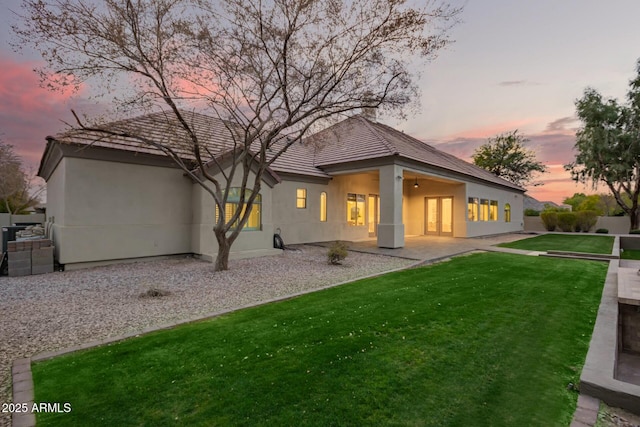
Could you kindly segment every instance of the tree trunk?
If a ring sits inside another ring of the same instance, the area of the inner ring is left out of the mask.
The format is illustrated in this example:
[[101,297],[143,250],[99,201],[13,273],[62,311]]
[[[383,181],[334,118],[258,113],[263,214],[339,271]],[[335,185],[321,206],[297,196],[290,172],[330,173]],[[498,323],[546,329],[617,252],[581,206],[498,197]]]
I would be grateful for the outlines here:
[[630,211],[629,215],[630,221],[630,231],[633,230],[638,230],[639,228],[639,213],[637,208],[635,208]]
[[218,244],[218,251],[215,263],[214,271],[223,271],[228,270],[228,265],[229,257],[230,253],[231,243],[227,237],[225,232],[214,229],[214,233],[216,237]]

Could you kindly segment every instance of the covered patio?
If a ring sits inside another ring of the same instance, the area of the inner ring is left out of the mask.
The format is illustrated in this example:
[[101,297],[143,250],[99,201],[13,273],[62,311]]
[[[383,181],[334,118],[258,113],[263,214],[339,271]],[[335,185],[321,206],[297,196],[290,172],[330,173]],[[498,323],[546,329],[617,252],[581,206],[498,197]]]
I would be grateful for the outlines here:
[[[525,251],[494,246],[500,243],[510,242],[531,237],[531,234],[519,233],[475,238],[456,238],[452,237],[424,235],[420,236],[406,236],[404,248],[387,248],[379,247],[376,238],[370,238],[366,240],[347,242],[348,249],[355,252],[368,253],[402,258],[426,262],[433,262],[472,251],[477,250],[505,252],[523,254],[527,252]],[[322,246],[329,246],[332,242],[315,243]]]

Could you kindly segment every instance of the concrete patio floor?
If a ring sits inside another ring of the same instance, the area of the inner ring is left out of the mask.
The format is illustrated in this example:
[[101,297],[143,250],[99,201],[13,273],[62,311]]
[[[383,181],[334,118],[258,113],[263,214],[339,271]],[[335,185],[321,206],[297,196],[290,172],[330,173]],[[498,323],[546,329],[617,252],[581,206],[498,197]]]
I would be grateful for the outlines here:
[[[500,243],[510,242],[533,237],[533,234],[515,233],[479,238],[462,238],[431,236],[411,236],[405,237],[405,246],[401,248],[390,249],[377,247],[377,240],[373,238],[367,240],[351,242],[346,242],[349,250],[361,252],[391,256],[427,262],[434,261],[476,250],[507,252],[519,254],[538,254],[538,253],[494,246]],[[329,246],[334,242],[318,242],[318,245]]]

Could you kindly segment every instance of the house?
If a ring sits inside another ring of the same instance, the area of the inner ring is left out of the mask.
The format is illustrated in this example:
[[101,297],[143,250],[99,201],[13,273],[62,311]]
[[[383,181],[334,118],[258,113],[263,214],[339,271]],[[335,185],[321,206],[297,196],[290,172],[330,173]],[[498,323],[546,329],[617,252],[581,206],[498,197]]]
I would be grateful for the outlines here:
[[[566,208],[568,205],[559,205],[552,201],[539,201],[531,196],[525,195],[524,198],[524,204],[523,206],[525,210],[529,209],[534,210],[539,212],[544,211],[547,207],[556,208]],[[569,211],[571,207],[569,205]]]
[[[319,241],[376,239],[379,247],[402,248],[406,236],[423,235],[471,237],[521,231],[523,227],[523,203],[524,189],[390,127],[360,115],[348,118],[294,145],[272,165],[263,178],[264,183],[250,219],[232,248],[232,258],[280,253],[273,246],[273,235],[278,229],[287,244],[305,243]],[[194,181],[157,149],[123,137],[107,137],[89,131],[74,130],[49,138],[37,174],[47,181],[47,214],[58,261],[68,269],[127,259],[189,253],[213,260],[218,248],[212,232],[215,211],[213,199]],[[231,124],[199,114],[184,112],[215,157],[231,148]],[[180,128],[169,125],[162,112],[110,124],[115,128],[125,125],[157,141],[181,141]],[[186,163],[192,160],[189,150],[176,143],[175,148]],[[233,211],[233,193],[226,210]]]

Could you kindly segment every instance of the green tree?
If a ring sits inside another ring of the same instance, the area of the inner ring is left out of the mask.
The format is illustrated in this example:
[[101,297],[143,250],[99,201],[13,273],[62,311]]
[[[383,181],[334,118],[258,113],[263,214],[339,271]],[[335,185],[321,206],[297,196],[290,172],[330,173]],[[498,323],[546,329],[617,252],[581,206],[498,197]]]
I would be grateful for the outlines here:
[[605,215],[605,207],[602,201],[601,196],[597,194],[593,194],[586,197],[580,204],[576,210],[579,211],[594,211],[601,216]]
[[547,172],[546,166],[536,160],[536,153],[523,147],[528,140],[516,131],[500,134],[493,138],[489,138],[487,142],[475,150],[472,158],[474,164],[496,175],[522,187],[541,185],[534,181],[535,174]]
[[582,98],[576,101],[577,116],[582,122],[582,126],[577,133],[575,146],[577,153],[575,161],[565,166],[566,170],[570,172],[574,180],[582,183],[591,182],[594,186],[599,182],[605,183],[620,207],[630,217],[630,229],[638,229],[638,204],[640,193],[640,59],[636,66],[637,75],[629,84],[630,88],[627,94],[627,104],[622,104],[614,99],[605,99],[594,88],[587,88]]
[[[171,142],[151,140],[146,132],[122,122],[116,130],[99,123],[83,123],[76,117],[80,128],[104,135],[124,136],[161,150],[213,198],[215,209],[224,213],[233,182],[242,183],[237,208],[231,216],[219,215],[212,230],[218,245],[215,270],[227,270],[231,246],[248,220],[268,168],[292,145],[298,143],[313,129],[352,112],[375,108],[400,115],[419,95],[415,72],[451,41],[446,36],[461,10],[441,1],[427,1],[419,5],[397,0],[368,0],[334,1],[312,0],[128,0],[89,2],[82,0],[23,0],[23,20],[13,28],[19,39],[16,47],[30,46],[38,50],[47,64],[39,71],[46,84],[58,88],[86,84],[99,96],[109,96],[113,89],[125,95],[113,99],[114,111],[163,111],[168,119],[162,125]],[[206,141],[200,140],[197,126],[182,114],[185,109],[224,119],[232,139],[224,153],[212,153]]]
[[606,216],[614,216],[620,208],[618,205],[614,196],[610,194],[600,194],[600,200],[601,204]]
[[583,193],[574,193],[574,195],[568,198],[564,198],[563,204],[569,205],[572,206],[572,210],[574,211],[578,210],[578,208],[582,202],[586,199],[587,196]]

